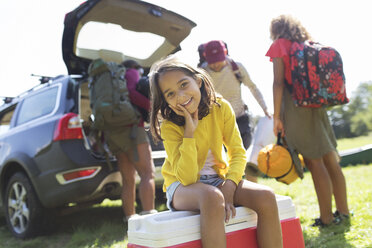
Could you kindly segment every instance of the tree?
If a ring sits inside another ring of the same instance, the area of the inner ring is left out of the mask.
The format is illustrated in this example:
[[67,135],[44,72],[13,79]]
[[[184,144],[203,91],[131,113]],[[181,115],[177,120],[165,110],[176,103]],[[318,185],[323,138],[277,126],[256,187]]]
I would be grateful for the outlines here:
[[353,135],[351,131],[351,120],[352,114],[347,106],[343,105],[344,106],[336,106],[327,111],[334,131],[337,139],[342,138],[346,138],[353,137]]
[[370,81],[361,83],[356,90],[352,95],[348,104],[331,108],[328,112],[335,134],[337,138],[343,138],[354,137],[358,136],[365,135],[372,131],[372,81]]

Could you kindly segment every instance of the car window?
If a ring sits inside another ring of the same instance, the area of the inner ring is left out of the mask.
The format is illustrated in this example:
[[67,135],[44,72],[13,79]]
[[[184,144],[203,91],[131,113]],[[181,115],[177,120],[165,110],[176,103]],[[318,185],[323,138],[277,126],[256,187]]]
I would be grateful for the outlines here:
[[17,125],[19,125],[29,121],[51,113],[55,107],[57,98],[58,91],[58,87],[53,87],[51,88],[27,98],[26,98],[22,104],[17,122]]
[[0,119],[0,134],[2,134],[6,132],[9,129],[11,120],[14,113],[15,107],[16,106],[12,106],[12,107],[7,110],[6,110],[1,114]]

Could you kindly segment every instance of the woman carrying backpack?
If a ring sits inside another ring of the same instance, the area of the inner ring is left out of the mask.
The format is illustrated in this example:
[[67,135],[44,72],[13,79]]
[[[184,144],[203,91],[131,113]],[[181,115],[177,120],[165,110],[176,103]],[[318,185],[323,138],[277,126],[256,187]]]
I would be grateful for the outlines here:
[[[296,107],[287,86],[292,84],[290,61],[289,56],[291,46],[293,42],[303,42],[311,38],[306,29],[301,25],[299,21],[288,15],[282,15],[273,19],[270,27],[271,37],[273,43],[267,53],[273,63],[274,73],[273,91],[274,107],[274,132],[276,136],[280,132],[285,135],[288,143],[296,150],[304,156],[305,163],[311,174],[318,200],[320,212],[320,217],[316,219],[312,226],[317,226],[324,227],[332,223],[340,223],[341,220],[349,218],[349,212],[347,198],[346,182],[341,168],[338,162],[337,145],[334,133],[329,121],[326,110],[323,108]],[[336,211],[332,214],[332,195],[334,196],[336,205]]]
[[[144,127],[144,120],[141,119],[137,129],[136,147],[132,147],[126,151],[120,151],[114,155],[116,155],[120,172],[122,177],[123,186],[122,193],[122,205],[125,216],[125,223],[131,216],[136,216],[135,205],[134,205],[136,197],[136,187],[135,176],[137,171],[140,178],[139,188],[138,190],[143,212],[139,213],[143,215],[152,213],[156,213],[154,199],[155,201],[155,169],[151,154],[151,149],[150,142]],[[150,100],[136,91],[136,85],[140,78],[140,66],[136,64],[130,66],[124,63],[137,63],[134,61],[124,61],[123,65],[126,67],[125,79],[126,81],[130,99],[132,104],[149,112],[150,106]],[[137,149],[138,157],[137,162],[133,155],[133,149]],[[128,139],[127,143],[130,143]]]

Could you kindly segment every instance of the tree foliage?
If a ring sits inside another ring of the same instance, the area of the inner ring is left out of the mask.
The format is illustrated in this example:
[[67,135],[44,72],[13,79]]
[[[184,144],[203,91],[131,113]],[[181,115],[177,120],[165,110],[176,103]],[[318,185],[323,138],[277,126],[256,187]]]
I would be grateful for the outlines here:
[[340,106],[336,106],[328,110],[328,112],[335,134],[337,138],[344,138],[355,137],[367,134],[372,131],[372,81],[371,81],[361,83],[349,99],[351,100],[348,104]]

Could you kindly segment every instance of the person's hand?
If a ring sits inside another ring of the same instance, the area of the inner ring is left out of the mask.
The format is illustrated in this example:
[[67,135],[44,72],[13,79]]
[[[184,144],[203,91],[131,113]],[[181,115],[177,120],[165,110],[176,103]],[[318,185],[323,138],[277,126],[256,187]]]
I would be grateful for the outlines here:
[[274,117],[273,130],[276,137],[280,131],[282,137],[286,136],[285,135],[285,131],[283,125],[283,124],[280,118],[276,117]]
[[198,109],[192,114],[190,114],[186,108],[179,104],[175,107],[169,106],[171,107],[173,111],[175,111],[177,115],[183,116],[185,119],[185,128],[184,137],[187,138],[192,138],[195,130],[196,130],[198,123]]
[[226,180],[223,184],[220,189],[224,196],[225,202],[225,221],[226,223],[229,221],[230,217],[233,218],[236,216],[236,210],[234,205],[233,202],[235,191],[237,186],[236,185],[233,181],[229,180]]

